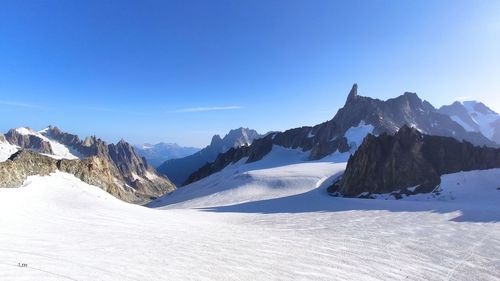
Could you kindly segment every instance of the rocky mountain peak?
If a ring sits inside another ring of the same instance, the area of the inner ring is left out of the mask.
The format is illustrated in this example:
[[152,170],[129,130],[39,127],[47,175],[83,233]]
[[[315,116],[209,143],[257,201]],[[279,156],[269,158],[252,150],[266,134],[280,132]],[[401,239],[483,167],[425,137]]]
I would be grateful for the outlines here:
[[52,148],[49,142],[44,139],[40,138],[33,130],[27,127],[22,128],[12,129],[5,134],[6,140],[11,144],[15,145],[19,147],[24,148],[31,149],[40,153],[53,154]]
[[336,152],[341,153],[354,152],[358,145],[369,132],[375,135],[388,134],[395,134],[402,128],[401,137],[407,133],[409,138],[419,131],[426,134],[452,137],[460,140],[466,140],[477,145],[496,146],[493,142],[477,132],[468,132],[461,126],[453,121],[450,117],[440,113],[428,102],[419,98],[417,94],[412,92],[407,92],[397,97],[385,101],[364,96],[359,96],[357,92],[357,84],[354,84],[349,92],[346,103],[343,108],[339,109],[336,115],[330,120],[312,127],[306,127],[296,128],[266,136],[255,141],[248,148],[240,146],[239,151],[232,151],[219,155],[215,161],[189,176],[188,183],[199,179],[221,170],[226,166],[239,160],[244,157],[248,157],[247,163],[258,161],[272,150],[273,145],[305,151],[310,151],[309,160],[317,160]]
[[357,97],[358,95],[357,90],[358,92],[358,87],[357,83],[354,83],[349,93],[346,101],[346,105],[353,102]]
[[226,148],[236,147],[249,145],[256,139],[260,137],[260,135],[257,131],[247,128],[239,127],[241,128],[230,130],[230,131],[223,139],[223,143]]
[[444,105],[437,111],[443,114],[448,115],[452,120],[462,126],[467,131],[480,133],[497,144],[500,144],[500,115],[482,103],[475,101],[466,101],[460,102],[456,101],[450,105]]
[[222,146],[222,144],[223,142],[221,137],[217,134],[213,136],[211,141],[210,146]]

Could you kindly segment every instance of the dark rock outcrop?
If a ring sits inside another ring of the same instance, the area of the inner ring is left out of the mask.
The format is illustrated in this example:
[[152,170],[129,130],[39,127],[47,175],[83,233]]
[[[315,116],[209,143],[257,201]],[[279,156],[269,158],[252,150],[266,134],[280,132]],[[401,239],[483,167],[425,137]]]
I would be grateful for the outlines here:
[[270,151],[273,145],[310,152],[309,159],[314,160],[320,159],[337,151],[342,153],[355,150],[357,148],[346,139],[346,133],[349,129],[364,124],[373,126],[373,133],[377,135],[384,133],[394,134],[404,125],[409,125],[418,128],[421,132],[432,135],[453,137],[459,140],[466,140],[478,145],[496,146],[497,145],[478,132],[468,132],[448,116],[440,113],[427,101],[423,101],[414,93],[407,92],[398,97],[384,101],[358,95],[358,85],[354,84],[348,95],[344,107],[339,110],[333,119],[313,127],[302,127],[271,134],[262,139],[263,141],[256,141],[248,148],[242,147],[238,153],[229,151],[224,155],[217,157],[214,164],[207,164],[188,177],[187,183],[191,183],[220,170],[224,167],[241,159],[239,157],[231,159],[231,155],[242,155],[249,156],[250,151],[254,151],[254,156],[248,158],[247,163],[259,160]]
[[[34,135],[28,134],[23,134],[19,133],[16,129],[10,129],[5,135],[6,140],[11,144],[18,146],[22,148],[30,149],[42,153],[49,154],[53,154],[52,147],[51,149],[50,143]],[[27,128],[28,131],[32,129]]]
[[329,188],[329,193],[336,193],[348,197],[366,196],[370,194],[391,193],[399,190],[405,194],[430,192],[440,184],[440,175],[464,171],[500,168],[500,149],[476,146],[466,141],[461,142],[453,138],[447,137],[425,135],[413,128],[404,125],[395,135],[384,133],[377,137],[368,134],[359,148],[349,159],[346,170],[340,181]]
[[149,188],[145,188],[144,180],[136,180],[137,183],[135,188],[122,186],[119,181],[124,179],[117,178],[115,168],[109,161],[97,156],[93,156],[83,159],[78,159],[74,160],[64,159],[59,160],[39,154],[30,150],[21,150],[14,154],[6,161],[0,163],[0,187],[13,188],[21,186],[28,176],[39,175],[44,176],[54,172],[57,170],[72,174],[84,182],[99,187],[118,198],[128,202],[139,203],[144,203],[148,201],[153,197],[158,197],[165,194],[164,185],[154,179],[147,179],[155,189]]
[[8,160],[0,163],[0,187],[13,188],[21,186],[26,178],[33,175],[39,175],[43,176],[55,172],[57,168],[57,160],[34,152],[30,150],[20,150],[12,155]]

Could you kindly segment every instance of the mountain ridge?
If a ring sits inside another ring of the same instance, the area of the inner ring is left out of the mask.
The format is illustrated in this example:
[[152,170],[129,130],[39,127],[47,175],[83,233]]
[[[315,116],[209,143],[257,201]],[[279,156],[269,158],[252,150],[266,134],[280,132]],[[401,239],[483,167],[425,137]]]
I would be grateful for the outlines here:
[[404,194],[430,193],[440,184],[440,176],[464,171],[481,170],[496,168],[500,168],[500,148],[495,148],[475,146],[468,141],[459,141],[450,137],[425,135],[415,129],[405,125],[394,135],[384,133],[379,136],[369,134],[364,140],[360,148],[350,157],[345,171],[341,179],[329,188],[328,192],[348,197],[365,197],[370,198],[371,194],[381,194],[392,193],[397,198]]
[[226,152],[234,147],[247,146],[262,136],[256,131],[252,129],[240,127],[240,128],[231,130],[222,138],[218,135],[213,136],[209,145],[194,154],[181,158],[168,160],[158,167],[159,172],[169,177],[176,185],[180,186],[185,182],[189,175],[207,163],[214,161],[220,153]]
[[495,143],[500,144],[500,115],[481,102],[475,101],[463,101],[461,102],[457,101],[449,105],[441,106],[438,111],[449,116],[456,122],[463,126],[468,131],[481,133]]
[[182,146],[176,143],[169,143],[161,142],[156,144],[149,144],[147,143],[138,145],[134,145],[135,151],[141,156],[146,158],[149,164],[150,164],[156,168],[166,161],[170,159],[174,159],[181,158],[191,155],[199,151],[201,148],[193,147],[188,147]]
[[257,161],[270,152],[272,145],[278,145],[287,148],[309,151],[309,160],[316,160],[336,152],[344,153],[349,151],[353,152],[362,141],[358,140],[353,141],[347,138],[349,130],[358,131],[358,137],[365,137],[361,135],[371,133],[376,135],[386,132],[392,134],[396,133],[403,125],[410,125],[427,134],[453,137],[462,140],[466,140],[478,145],[496,146],[496,144],[477,132],[468,132],[459,124],[455,122],[447,115],[439,113],[429,102],[420,99],[416,93],[406,92],[402,95],[384,101],[368,97],[358,95],[358,85],[354,84],[349,92],[344,106],[340,108],[332,119],[317,125],[290,129],[283,132],[274,133],[258,140],[248,147],[236,148],[218,156],[213,163],[208,163],[189,176],[185,184],[191,183],[219,171],[228,165],[236,162],[244,157],[248,157],[247,163]]
[[[21,166],[38,160],[52,167],[57,167],[61,170],[68,171],[83,179],[90,177],[87,181],[97,184],[90,178],[107,178],[107,180],[100,180],[96,181],[100,187],[123,200],[136,203],[142,203],[176,189],[168,178],[158,174],[154,168],[148,164],[146,159],[138,156],[131,145],[122,139],[116,144],[109,144],[94,136],[89,136],[82,140],[76,135],[64,132],[55,126],[50,126],[38,132],[28,128],[11,129],[5,136],[6,141],[13,145],[17,146],[20,151],[29,150],[36,154],[43,154],[38,157],[33,154],[19,152],[22,158],[15,157],[2,163],[4,176],[0,186],[5,186],[9,185],[7,178],[9,173],[16,174],[16,169],[27,169]],[[25,179],[25,176],[32,174],[21,172],[20,179]],[[42,160],[41,156],[55,159],[54,161]],[[42,167],[28,168],[28,170],[46,169]],[[17,160],[20,164],[11,164]]]

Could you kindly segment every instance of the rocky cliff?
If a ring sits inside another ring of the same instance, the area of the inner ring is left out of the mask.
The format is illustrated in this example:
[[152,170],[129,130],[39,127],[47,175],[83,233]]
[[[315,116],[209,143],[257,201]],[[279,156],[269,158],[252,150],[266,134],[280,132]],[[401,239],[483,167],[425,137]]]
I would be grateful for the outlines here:
[[475,146],[469,142],[461,141],[448,137],[424,135],[414,128],[404,126],[394,135],[384,133],[379,136],[367,135],[359,149],[349,159],[345,173],[339,181],[329,188],[329,192],[348,197],[364,196],[368,197],[372,194],[377,194],[397,192],[399,194],[428,193],[435,189],[440,183],[440,176],[448,173],[495,168],[500,168],[500,149]]
[[42,153],[49,154],[53,154],[52,148],[49,142],[43,139],[31,134],[27,134],[20,132],[21,129],[28,131],[32,129],[26,128],[21,128],[19,129],[11,129],[5,134],[5,138],[10,144],[15,145],[19,147],[33,150]]
[[[371,133],[376,135],[384,133],[394,134],[405,124],[416,128],[426,134],[451,137],[461,140],[466,140],[478,145],[496,146],[496,144],[477,132],[468,132],[460,125],[452,120],[449,116],[440,113],[428,101],[423,101],[414,93],[407,92],[398,97],[384,101],[358,95],[358,87],[355,83],[349,93],[344,106],[337,113],[333,119],[313,127],[302,127],[270,134],[260,140],[255,142],[248,148],[243,147],[237,152],[229,151],[224,155],[219,155],[213,163],[208,163],[197,171],[190,175],[185,183],[190,183],[196,181],[222,169],[226,166],[239,160],[244,157],[249,157],[247,163],[258,161],[270,151],[273,145],[305,151],[309,151],[309,160],[315,160],[320,159],[335,152],[341,152],[355,151],[358,145],[357,141],[351,139],[350,132],[354,130],[364,134]],[[231,159],[231,155],[238,156]]]
[[146,160],[136,154],[132,146],[123,140],[115,144],[108,144],[95,136],[89,137],[82,141],[78,136],[63,132],[56,127],[51,126],[39,132],[28,131],[23,134],[19,133],[20,129],[10,130],[5,139],[22,148],[52,155],[51,145],[63,145],[66,149],[74,151],[81,159],[64,159],[49,161],[45,156],[23,150],[13,155],[11,160],[2,163],[5,176],[9,171],[13,176],[7,176],[0,180],[0,187],[20,186],[19,180],[24,180],[27,176],[37,174],[29,171],[39,172],[43,175],[54,171],[53,166],[64,172],[68,172],[89,183],[99,186],[113,195],[128,202],[142,203],[171,191],[176,188],[166,177],[159,175],[153,167],[149,166]]
[[[0,163],[0,187],[13,188],[21,186],[28,176],[39,175],[49,175],[57,170],[72,174],[86,183],[100,187],[116,197],[125,201],[135,203],[144,203],[155,197],[158,197],[165,194],[165,187],[162,182],[155,179],[146,179],[150,182],[143,182],[146,180],[136,180],[134,187],[122,184],[127,180],[116,174],[116,168],[107,160],[97,156],[93,156],[83,159],[70,160],[68,159],[56,159],[28,150],[20,150],[14,154],[6,161]],[[147,183],[151,185],[146,188]]]

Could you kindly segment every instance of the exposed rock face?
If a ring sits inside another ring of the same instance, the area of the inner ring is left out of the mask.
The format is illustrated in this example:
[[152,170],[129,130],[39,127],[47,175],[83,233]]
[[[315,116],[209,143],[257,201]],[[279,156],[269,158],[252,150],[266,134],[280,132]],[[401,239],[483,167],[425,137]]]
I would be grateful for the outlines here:
[[[87,183],[99,186],[113,195],[128,202],[142,203],[171,191],[176,188],[166,177],[158,175],[155,169],[147,164],[146,160],[136,154],[132,146],[123,140],[116,144],[108,144],[94,136],[88,137],[82,142],[78,136],[62,132],[56,127],[50,126],[40,132],[44,138],[56,141],[76,151],[83,156],[81,160],[71,160],[65,159],[49,162],[42,156],[24,151],[11,161],[7,161],[4,168],[10,170],[14,175],[19,174],[16,178],[24,180],[28,175],[36,175],[28,171],[38,171],[43,175],[55,171],[52,167],[54,163],[59,170],[73,174]],[[40,152],[51,154],[50,143],[35,135],[26,135],[18,134],[16,130],[10,130],[6,140],[11,140],[18,146]],[[39,167],[31,167],[28,163],[37,163],[39,160]],[[22,183],[11,181],[18,186]],[[4,186],[12,186],[7,181]],[[48,149],[43,149],[44,145],[48,145]],[[26,172],[16,172],[17,169]],[[20,156],[22,160],[18,160]]]
[[12,188],[21,186],[26,178],[33,175],[40,175],[44,176],[56,171],[57,168],[56,164],[57,160],[34,152],[29,150],[20,150],[14,154],[6,161],[0,163],[0,187]]
[[474,146],[468,142],[461,142],[453,138],[437,136],[431,136],[422,134],[416,129],[403,126],[396,135],[391,135],[384,133],[378,137],[368,135],[361,146],[349,160],[346,170],[341,180],[328,189],[332,193],[337,192],[346,197],[356,197],[362,194],[366,196],[371,193],[390,193],[401,189],[405,194],[431,192],[440,182],[440,176],[444,174],[453,173],[461,171],[480,170],[500,167],[500,149]]
[[229,164],[240,160],[239,156],[247,157],[249,153],[253,151],[253,156],[248,158],[247,163],[260,160],[270,149],[274,145],[305,151],[310,151],[309,160],[315,160],[320,159],[337,151],[341,153],[356,150],[346,137],[347,132],[352,128],[358,127],[362,124],[368,124],[373,127],[372,133],[377,135],[385,132],[394,135],[404,124],[416,127],[422,132],[427,134],[453,137],[459,140],[467,140],[477,145],[495,146],[496,144],[477,132],[468,132],[448,116],[440,113],[427,101],[423,101],[414,93],[407,92],[398,97],[384,101],[358,95],[358,85],[354,84],[348,95],[345,105],[337,113],[333,119],[313,127],[304,127],[292,129],[283,132],[273,133],[267,136],[260,141],[255,141],[249,149],[242,147],[238,153],[227,151],[228,154],[237,155],[238,157],[231,159],[230,155],[222,155],[217,158],[214,165],[208,164],[192,174],[185,183],[190,183],[200,179],[220,170]]
[[213,136],[210,145],[192,155],[178,159],[172,159],[168,160],[159,167],[158,166],[158,171],[163,174],[168,176],[176,185],[181,185],[188,179],[189,175],[196,171],[207,163],[215,161],[218,155],[227,151],[233,148],[244,147],[248,146],[261,136],[254,130],[246,128],[232,129],[223,139],[218,135]]
[[42,133],[44,135],[65,145],[72,147],[77,148],[81,145],[81,141],[79,137],[76,135],[71,134],[64,132],[62,132],[59,128],[51,126],[47,127]]
[[40,138],[33,135],[27,135],[19,133],[16,129],[11,129],[5,136],[6,140],[11,144],[16,145],[22,148],[30,149],[36,151],[40,153],[53,154],[52,147],[51,149],[50,143]]
[[147,202],[152,197],[157,197],[164,194],[164,186],[159,182],[155,182],[155,179],[149,181],[157,189],[145,188],[143,182],[136,179],[137,185],[135,189],[129,187],[124,189],[120,183],[120,179],[116,177],[115,167],[111,165],[107,160],[96,156],[92,156],[81,160],[80,159],[74,160],[65,159],[57,160],[34,152],[30,150],[21,150],[16,153],[7,161],[0,163],[0,187],[5,187],[12,188],[21,186],[28,176],[37,175],[48,175],[58,170],[75,175],[76,177],[89,184],[97,186],[108,192],[118,198],[128,202],[141,203]]

